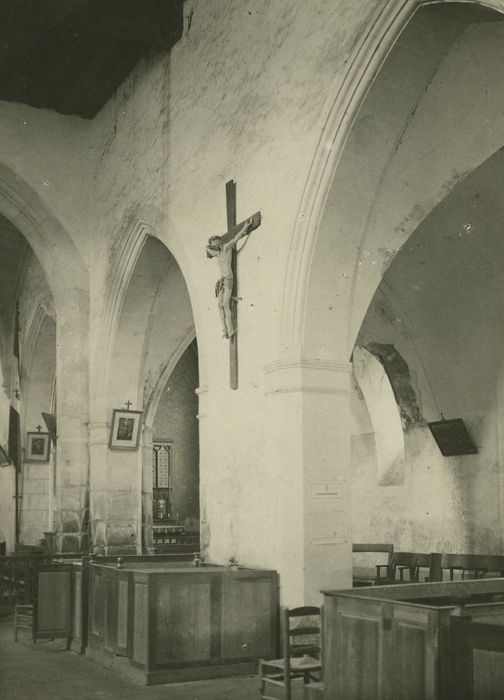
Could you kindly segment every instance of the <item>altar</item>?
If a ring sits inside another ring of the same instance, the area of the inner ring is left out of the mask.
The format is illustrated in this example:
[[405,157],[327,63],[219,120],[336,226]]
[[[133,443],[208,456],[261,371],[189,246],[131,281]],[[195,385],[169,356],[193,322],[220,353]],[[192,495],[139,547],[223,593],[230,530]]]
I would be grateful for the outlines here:
[[90,563],[88,641],[86,653],[99,663],[113,668],[143,684],[150,685],[256,672],[258,658],[273,658],[278,652],[278,577],[276,571],[206,565],[197,566],[179,561],[158,563],[141,561],[117,564]]

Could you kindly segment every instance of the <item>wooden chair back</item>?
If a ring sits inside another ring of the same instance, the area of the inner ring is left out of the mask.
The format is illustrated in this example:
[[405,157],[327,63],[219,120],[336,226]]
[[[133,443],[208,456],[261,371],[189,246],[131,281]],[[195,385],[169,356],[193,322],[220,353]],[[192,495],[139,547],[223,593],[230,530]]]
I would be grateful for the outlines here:
[[504,556],[500,555],[491,555],[449,553],[445,554],[441,554],[441,568],[443,572],[447,571],[449,575],[449,580],[454,580],[456,571],[460,576],[463,579],[475,578],[476,579],[491,575],[498,577],[504,577]]
[[[351,546],[353,554],[373,555],[371,556],[356,558],[357,560],[362,559],[366,561],[357,563],[359,564],[353,566],[353,586],[362,586],[373,585],[377,576],[375,567],[390,566],[392,557],[394,550],[394,545],[389,543],[355,543]],[[386,555],[381,557],[375,555],[381,555]]]
[[[418,582],[418,553],[412,552],[393,552],[390,563],[386,570],[386,576],[381,575],[384,567],[377,566],[377,583],[384,584],[410,582]],[[407,573],[407,577],[405,579],[405,573]]]
[[[322,626],[321,608],[314,606],[306,606],[294,608],[282,608],[281,614],[282,636],[283,657],[287,660],[291,658],[298,658],[304,656],[310,656],[321,660]],[[301,620],[301,624],[297,625],[292,622],[296,620]]]

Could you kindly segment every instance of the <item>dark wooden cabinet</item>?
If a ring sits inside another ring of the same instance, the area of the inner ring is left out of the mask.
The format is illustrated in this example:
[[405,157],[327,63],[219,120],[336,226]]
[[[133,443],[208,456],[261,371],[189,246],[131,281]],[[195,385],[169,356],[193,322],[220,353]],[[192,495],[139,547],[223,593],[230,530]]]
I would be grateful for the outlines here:
[[99,662],[111,664],[138,681],[148,684],[162,683],[254,672],[260,657],[269,658],[276,656],[278,640],[278,580],[276,572],[250,569],[233,570],[215,566],[190,567],[178,564],[168,567],[142,566],[120,569],[102,565],[90,565],[90,628],[88,652]]

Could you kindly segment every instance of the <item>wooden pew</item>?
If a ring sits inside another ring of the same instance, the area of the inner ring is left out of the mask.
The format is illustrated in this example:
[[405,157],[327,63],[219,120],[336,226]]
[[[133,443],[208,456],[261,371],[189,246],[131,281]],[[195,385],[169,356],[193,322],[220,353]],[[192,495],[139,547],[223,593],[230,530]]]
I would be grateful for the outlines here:
[[504,555],[456,554],[443,553],[441,556],[440,566],[442,572],[447,572],[450,580],[455,580],[457,571],[461,579],[477,579],[487,577],[504,577]]
[[[389,567],[394,550],[394,544],[358,543],[352,545],[352,553],[377,554],[382,554],[386,555],[386,563],[383,565]],[[377,577],[377,566],[381,566],[381,564],[376,565],[375,560],[372,566],[353,566],[353,586],[358,587],[374,585]]]
[[377,565],[377,570],[376,585],[390,585],[396,583],[411,583],[418,582],[419,572],[419,554],[414,552],[393,552],[389,565]]
[[435,583],[417,583],[346,590],[324,591],[324,668],[325,700],[361,700],[365,698],[418,698],[433,700],[491,700],[503,697],[504,677],[504,578],[484,579]]

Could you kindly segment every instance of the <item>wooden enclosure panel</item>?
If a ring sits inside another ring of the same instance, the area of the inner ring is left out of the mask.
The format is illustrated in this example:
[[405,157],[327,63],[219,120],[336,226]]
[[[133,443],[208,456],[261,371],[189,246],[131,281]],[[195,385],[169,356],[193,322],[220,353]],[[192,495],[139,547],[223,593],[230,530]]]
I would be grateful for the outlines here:
[[105,584],[105,647],[108,651],[115,652],[117,641],[117,628],[118,606],[118,597],[117,593],[118,587],[118,582],[114,572],[107,572],[104,582]]
[[499,652],[476,649],[473,652],[473,666],[474,700],[493,700],[504,696],[504,653]]
[[36,630],[37,636],[64,637],[71,637],[71,592],[72,578],[70,570],[52,571],[40,571],[38,575]]
[[435,700],[441,697],[438,690],[439,618],[443,613],[435,609],[383,600],[344,596],[325,596],[325,613],[324,652],[325,664],[326,700],[366,700],[370,698],[377,700]]
[[102,637],[104,607],[103,602],[102,579],[102,570],[92,567],[91,572],[91,634],[98,637]]
[[135,582],[134,587],[134,623],[133,646],[133,660],[142,665],[146,665],[148,660],[149,621],[148,588],[147,583],[141,583]]
[[395,636],[395,699],[400,700],[424,700],[428,697],[425,680],[426,672],[426,636],[425,629],[409,624],[400,622],[396,625]]
[[235,659],[240,658],[247,659],[270,658],[274,657],[276,653],[277,612],[275,602],[274,582],[270,576],[248,576],[230,573],[222,578],[221,631],[221,659]]
[[119,580],[118,593],[118,608],[117,631],[117,650],[125,654],[127,650],[128,617],[129,589],[127,577]]
[[156,602],[156,626],[154,638],[155,660],[157,665],[190,663],[197,662],[209,662],[211,658],[212,624],[211,614],[212,600],[212,582],[210,577],[194,576],[185,576],[173,577],[171,581],[165,579],[158,583]]
[[82,580],[83,582],[82,572],[77,570],[74,574],[74,603],[73,610],[74,608],[73,617],[73,638],[76,640],[82,640]]
[[379,686],[380,662],[380,627],[378,619],[367,619],[351,613],[338,616],[337,644],[338,648],[335,673],[332,677],[329,698],[338,697],[349,699],[377,697],[376,690]]

